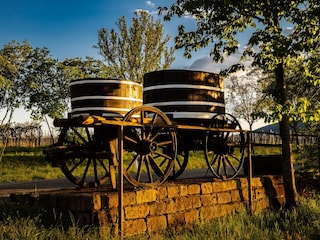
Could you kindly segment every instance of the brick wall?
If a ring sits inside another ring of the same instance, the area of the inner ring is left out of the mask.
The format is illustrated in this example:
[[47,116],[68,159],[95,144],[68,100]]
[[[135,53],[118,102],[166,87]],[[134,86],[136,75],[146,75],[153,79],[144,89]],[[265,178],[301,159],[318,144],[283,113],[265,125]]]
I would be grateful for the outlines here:
[[[248,182],[246,178],[240,178],[228,181],[222,181],[215,179],[211,182],[205,181],[201,181],[190,183],[167,183],[155,189],[143,189],[132,191],[125,191],[123,199],[123,212],[124,216],[123,229],[123,235],[127,236],[146,233],[150,234],[161,231],[165,231],[168,228],[179,228],[189,226],[197,222],[206,221],[242,210],[248,207]],[[278,207],[284,203],[284,191],[282,177],[276,176],[265,176],[260,178],[257,177],[252,179],[252,209],[266,209],[270,207]],[[106,236],[118,234],[118,192],[108,193],[97,192],[93,194],[94,212],[98,219],[101,234]]]

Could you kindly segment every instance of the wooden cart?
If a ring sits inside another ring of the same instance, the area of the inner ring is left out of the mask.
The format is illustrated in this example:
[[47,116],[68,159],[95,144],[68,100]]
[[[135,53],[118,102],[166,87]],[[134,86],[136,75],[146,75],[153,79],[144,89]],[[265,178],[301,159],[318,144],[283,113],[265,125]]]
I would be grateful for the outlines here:
[[[113,187],[116,188],[116,170],[118,166],[118,152],[122,153],[124,162],[123,175],[129,183],[135,186],[155,186],[164,182],[169,178],[176,178],[183,173],[188,163],[190,151],[203,150],[208,168],[214,176],[223,179],[231,179],[238,175],[243,165],[245,145],[245,138],[239,122],[231,115],[224,113],[224,108],[209,112],[211,117],[193,119],[191,116],[201,107],[192,105],[186,117],[181,117],[186,108],[180,104],[181,109],[177,111],[179,118],[175,118],[171,110],[173,106],[184,101],[171,100],[168,109],[168,100],[156,103],[149,99],[146,93],[152,89],[156,89],[159,98],[159,90],[167,92],[167,84],[162,84],[161,87],[145,87],[143,105],[136,106],[126,113],[113,116],[104,116],[100,113],[92,112],[83,115],[80,110],[84,109],[73,103],[76,114],[66,119],[55,119],[55,126],[61,129],[57,143],[46,149],[46,158],[55,166],[60,167],[65,176],[73,183],[82,187],[94,187],[102,185],[110,181]],[[73,96],[74,102],[86,99],[86,105],[88,97]],[[197,85],[193,87],[183,86],[187,89],[204,89]],[[123,126],[123,136],[119,136],[119,126]],[[86,106],[86,113],[88,108],[95,111],[96,107]],[[177,72],[165,71],[166,76]],[[213,105],[200,99],[201,104]],[[124,141],[118,147],[119,137]],[[101,95],[92,98],[100,101]],[[190,72],[183,71],[184,76]],[[204,90],[208,93],[208,86]],[[175,81],[174,86],[179,87]],[[110,113],[107,108],[106,113]]]

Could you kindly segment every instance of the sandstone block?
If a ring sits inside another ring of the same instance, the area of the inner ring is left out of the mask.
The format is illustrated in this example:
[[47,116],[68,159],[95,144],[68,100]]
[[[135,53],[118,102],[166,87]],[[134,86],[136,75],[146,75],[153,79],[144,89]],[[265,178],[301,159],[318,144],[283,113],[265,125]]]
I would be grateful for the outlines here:
[[147,189],[145,190],[138,190],[136,193],[136,200],[137,204],[144,203],[153,202],[157,200],[157,189]]
[[155,216],[151,217],[148,217],[147,220],[147,229],[149,233],[156,232],[163,230],[167,228],[167,221],[166,216]]
[[239,185],[241,189],[248,188],[248,182],[247,178],[239,178],[238,181],[239,181]]
[[181,185],[179,186],[180,192],[180,196],[187,196],[188,194],[188,187],[185,185]]
[[239,202],[243,200],[241,197],[240,192],[242,190],[232,190],[231,193],[231,198],[232,202]]
[[123,205],[126,206],[131,205],[136,203],[136,193],[134,192],[125,192],[123,196]]
[[210,206],[206,207],[202,207],[200,210],[200,219],[203,221],[205,221],[213,219],[217,217],[217,213],[219,209],[219,207],[217,206]]
[[204,182],[206,183],[201,183],[201,193],[204,194],[211,194],[213,189],[212,187],[212,183],[210,182]]
[[184,197],[177,198],[176,201],[176,211],[183,211],[187,209],[191,209],[192,207],[192,202],[190,201],[188,196],[184,196]]
[[223,192],[232,190],[237,189],[237,181],[235,180],[231,180],[227,181],[217,180],[212,183],[213,191],[214,192]]
[[111,194],[107,197],[106,202],[107,208],[117,208],[118,206],[118,194]]
[[267,196],[264,188],[257,188],[255,189],[254,190],[254,199],[262,199],[267,198]]
[[184,226],[186,222],[185,221],[185,214],[181,212],[177,213],[170,214],[167,216],[168,222],[168,227],[172,228],[176,228],[179,227]]
[[221,192],[218,194],[218,198],[217,203],[220,204],[230,203],[232,201],[231,197],[231,193],[229,192]]
[[165,187],[160,187],[156,190],[158,190],[157,196],[157,200],[161,200],[167,198],[168,196],[167,192],[167,188]]
[[188,224],[196,223],[199,219],[199,211],[197,210],[193,210],[185,212],[185,223]]
[[153,203],[155,204],[150,205],[150,216],[159,215],[168,214],[176,212],[176,204],[174,200],[172,199],[167,199],[157,202]]
[[168,186],[167,188],[168,198],[175,198],[179,197],[179,186]]
[[116,208],[112,208],[114,209],[110,209],[107,214],[111,221],[113,223],[117,222],[118,218],[118,209]]
[[143,233],[146,232],[147,228],[147,227],[146,223],[144,219],[136,219],[134,220],[130,220],[124,221],[123,229],[124,231],[124,235],[126,236],[130,236]]
[[200,197],[202,205],[203,206],[209,206],[216,205],[217,203],[217,195],[215,194],[206,194],[208,195],[203,195]]
[[124,208],[125,216],[126,219],[133,219],[144,218],[149,214],[150,208],[148,204],[140,204],[138,205],[128,206]]
[[188,185],[188,194],[190,195],[199,194],[200,192],[200,185],[198,184],[192,184]]
[[262,179],[260,178],[254,177],[256,178],[252,178],[252,186],[255,187],[262,187],[263,185]]

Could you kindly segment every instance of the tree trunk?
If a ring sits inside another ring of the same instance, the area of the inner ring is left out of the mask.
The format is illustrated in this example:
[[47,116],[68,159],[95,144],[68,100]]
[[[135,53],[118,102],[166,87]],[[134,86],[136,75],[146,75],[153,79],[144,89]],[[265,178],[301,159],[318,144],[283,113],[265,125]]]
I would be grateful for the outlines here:
[[[291,208],[297,206],[297,197],[293,165],[291,157],[290,131],[289,118],[286,113],[282,115],[282,119],[280,122],[280,133],[282,140],[282,156],[283,178],[285,191],[286,205],[287,208]],[[286,91],[286,86],[284,78],[284,67],[282,63],[277,65],[276,72],[276,81],[278,92],[277,101],[283,106],[285,106],[287,102]]]

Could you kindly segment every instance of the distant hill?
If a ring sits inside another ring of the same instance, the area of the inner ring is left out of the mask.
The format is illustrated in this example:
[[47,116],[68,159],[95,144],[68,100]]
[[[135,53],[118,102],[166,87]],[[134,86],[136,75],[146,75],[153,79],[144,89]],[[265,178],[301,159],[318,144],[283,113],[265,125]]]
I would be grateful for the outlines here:
[[[261,132],[270,132],[278,134],[280,133],[280,130],[279,123],[274,123],[276,124],[272,124],[264,126],[260,128],[254,130],[254,131]],[[304,128],[304,124],[300,122],[299,124],[298,122],[298,127],[299,129],[303,129]],[[292,127],[291,130],[293,130]]]

